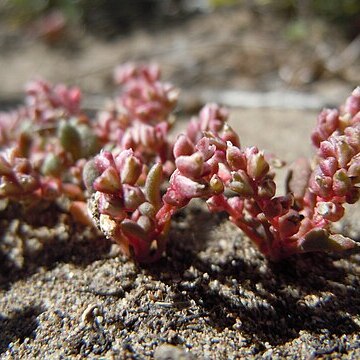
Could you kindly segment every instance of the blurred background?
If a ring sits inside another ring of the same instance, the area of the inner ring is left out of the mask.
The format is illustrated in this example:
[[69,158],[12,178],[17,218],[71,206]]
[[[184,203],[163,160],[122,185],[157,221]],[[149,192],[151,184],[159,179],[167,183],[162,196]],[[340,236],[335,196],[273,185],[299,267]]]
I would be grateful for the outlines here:
[[[85,93],[85,107],[94,110],[102,106],[103,99],[113,92],[112,71],[117,64],[130,61],[159,63],[163,71],[163,78],[182,88],[179,111],[185,114],[194,112],[205,102],[214,101],[246,111],[245,118],[258,120],[257,137],[261,136],[261,128],[270,124],[286,131],[289,115],[307,126],[313,126],[316,114],[322,106],[341,104],[352,89],[360,83],[360,0],[93,0],[0,0],[0,110],[21,102],[24,82],[39,76],[51,81],[79,85]],[[259,146],[272,147],[264,134]],[[244,126],[243,132],[254,133],[253,127]],[[269,110],[264,117],[264,108]]]
[[129,61],[159,62],[162,67],[165,78],[188,90],[192,90],[200,96],[205,91],[211,92],[223,90],[268,91],[283,89],[314,91],[324,83],[330,92],[333,87],[354,86],[360,82],[359,60],[360,46],[360,1],[355,0],[115,0],[0,0],[0,96],[4,102],[19,95],[25,82],[34,77],[41,76],[56,82],[77,83],[87,93],[108,93],[111,88],[111,71],[116,64]]

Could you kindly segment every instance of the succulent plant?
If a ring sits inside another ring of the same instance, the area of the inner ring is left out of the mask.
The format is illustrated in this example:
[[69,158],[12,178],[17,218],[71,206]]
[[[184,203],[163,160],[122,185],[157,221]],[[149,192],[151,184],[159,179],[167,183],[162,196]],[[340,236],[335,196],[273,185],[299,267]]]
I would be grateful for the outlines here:
[[[212,212],[227,212],[230,220],[252,239],[262,253],[274,260],[298,253],[313,251],[338,251],[360,247],[358,243],[339,234],[333,234],[331,225],[343,217],[346,204],[355,204],[359,199],[360,169],[360,88],[355,89],[341,109],[326,109],[321,112],[311,138],[316,150],[314,160],[299,158],[290,169],[287,180],[285,196],[277,196],[273,156],[254,147],[241,147],[240,139],[227,122],[228,110],[215,104],[208,104],[189,123],[185,133],[178,136],[174,143],[168,135],[174,120],[173,113],[179,93],[175,87],[161,81],[159,68],[155,66],[125,64],[115,70],[115,81],[120,87],[120,93],[93,120],[81,110],[81,91],[77,88],[50,84],[41,80],[29,83],[24,105],[15,111],[0,114],[0,197],[21,202],[28,199],[67,200],[67,209],[76,220],[88,225],[93,221],[104,234],[118,243],[125,254],[141,262],[155,261],[164,253],[172,216],[194,198],[204,199]],[[86,208],[86,198],[90,212],[89,218]]]
[[[163,170],[160,163],[154,164],[147,172],[143,163],[134,154],[132,149],[120,151],[115,157],[110,151],[103,151],[87,164],[84,170],[84,181],[90,193],[92,193],[89,203],[89,209],[98,227],[106,236],[111,238],[119,244],[125,254],[132,255],[137,261],[153,261],[159,258],[165,249],[165,242],[170,222],[159,220],[157,214],[161,206],[161,200],[160,187],[162,183]],[[143,186],[139,185],[138,180],[146,170],[146,180]]]
[[[180,208],[184,207],[194,198],[203,198],[212,212],[224,211],[228,213],[230,220],[248,235],[265,255],[275,260],[297,253],[312,251],[338,251],[358,247],[358,243],[341,235],[331,233],[331,224],[344,216],[344,203],[355,203],[359,196],[358,185],[360,177],[359,152],[360,146],[359,125],[359,91],[355,89],[343,111],[335,110],[324,110],[319,117],[317,126],[312,135],[313,144],[318,148],[314,169],[310,165],[310,160],[299,159],[290,171],[287,182],[287,194],[283,196],[276,196],[275,174],[271,168],[271,156],[254,147],[241,148],[238,136],[227,123],[227,111],[215,104],[209,104],[201,110],[199,116],[192,119],[185,134],[179,135],[173,146],[175,169],[171,175],[166,192],[160,200],[158,190],[156,194],[157,211],[155,218],[160,229],[163,224],[168,228],[172,215]],[[148,255],[141,258],[138,247],[132,252],[136,259],[143,261],[149,260]],[[94,199],[100,212],[105,213],[100,195]],[[133,224],[129,226],[140,238],[142,234]],[[109,180],[105,184],[116,184],[119,188],[121,181]],[[103,176],[108,179],[117,172],[113,171]],[[99,177],[93,183],[95,187],[102,182]],[[106,224],[113,215],[107,211]],[[121,218],[117,221],[128,221],[127,217]],[[147,237],[147,243],[151,243],[151,238]],[[142,201],[147,198],[141,194]],[[104,231],[111,237],[110,231]],[[148,250],[142,254],[149,254]],[[126,196],[123,191],[121,196]]]

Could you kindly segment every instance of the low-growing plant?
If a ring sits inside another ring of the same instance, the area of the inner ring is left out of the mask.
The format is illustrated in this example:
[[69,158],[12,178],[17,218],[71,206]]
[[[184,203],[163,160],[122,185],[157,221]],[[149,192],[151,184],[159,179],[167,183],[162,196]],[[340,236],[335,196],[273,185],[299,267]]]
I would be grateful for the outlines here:
[[[34,82],[28,87],[25,106],[13,112],[0,114],[0,142],[3,150],[0,154],[0,197],[25,202],[29,199],[67,200],[69,212],[79,221],[89,225],[91,219],[105,235],[118,243],[125,254],[141,262],[155,261],[164,253],[173,214],[195,198],[205,199],[210,212],[227,212],[230,220],[252,239],[262,253],[275,260],[295,254],[313,251],[340,251],[359,247],[358,243],[340,234],[334,234],[330,226],[344,216],[344,204],[355,204],[359,198],[360,168],[360,88],[355,89],[341,109],[326,109],[321,112],[311,138],[317,151],[313,160],[299,158],[290,169],[286,183],[286,194],[278,197],[274,169],[279,160],[255,147],[242,147],[238,136],[227,122],[228,114],[226,109],[215,104],[208,104],[190,121],[184,134],[180,134],[174,142],[170,140],[169,131],[174,120],[173,112],[179,93],[174,86],[161,82],[158,66],[137,66],[127,64],[116,69],[115,80],[121,90],[110,103],[91,120],[80,107],[81,92],[76,88],[68,88],[62,85],[52,86],[42,81]],[[87,199],[89,214],[85,211]]]

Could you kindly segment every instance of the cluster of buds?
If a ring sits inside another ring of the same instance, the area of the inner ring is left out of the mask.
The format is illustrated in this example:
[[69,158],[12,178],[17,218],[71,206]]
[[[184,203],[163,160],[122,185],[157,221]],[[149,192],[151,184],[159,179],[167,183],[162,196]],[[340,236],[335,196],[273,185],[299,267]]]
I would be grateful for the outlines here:
[[16,149],[9,149],[0,153],[0,198],[24,197],[25,196],[36,192],[41,186],[40,180],[37,172],[33,168],[30,162],[26,159],[17,156]]
[[65,119],[74,116],[80,116],[81,91],[78,87],[69,88],[62,84],[53,86],[49,83],[43,80],[35,80],[27,84],[26,89],[25,105],[14,111],[0,113],[0,146],[16,144],[23,137],[25,133],[40,131],[45,132],[50,130],[55,126],[59,119]]
[[[173,209],[184,206],[193,198],[198,197],[206,199],[211,212],[226,211],[230,216],[230,220],[243,230],[248,236],[254,240],[262,252],[273,257],[278,257],[270,243],[274,243],[275,237],[283,239],[295,234],[299,230],[301,216],[289,211],[293,203],[292,196],[275,197],[276,185],[273,179],[275,174],[270,171],[270,166],[264,154],[255,147],[251,147],[243,149],[239,146],[239,139],[230,127],[224,124],[222,128],[218,128],[218,133],[208,131],[195,145],[187,135],[179,136],[174,146],[175,163],[177,168],[170,178],[170,185],[163,199],[166,204]],[[229,138],[235,139],[237,146],[232,143]],[[291,216],[292,222],[287,220]]]
[[[303,229],[313,228],[316,233],[321,235],[321,239],[316,242],[331,249],[356,247],[356,244],[349,239],[336,235],[334,240],[334,235],[328,235],[328,241],[324,241],[324,233],[329,234],[331,223],[340,220],[344,214],[344,204],[354,204],[359,200],[360,194],[359,184],[360,178],[360,88],[356,88],[347,100],[342,110],[323,110],[318,119],[317,126],[312,135],[313,144],[317,147],[316,162],[315,167],[312,172],[308,172],[308,188],[303,187],[304,198],[302,204],[302,213],[305,218]],[[314,240],[310,236],[310,250],[314,250],[315,244]],[[308,243],[305,238],[301,241],[301,246],[306,249]]]
[[[83,142],[89,138],[89,130],[86,134],[85,126],[91,127],[89,118],[85,114],[80,111],[81,93],[77,87],[70,88],[60,84],[54,86],[42,80],[37,80],[29,83],[26,88],[25,105],[14,111],[0,113],[0,146],[3,147],[15,146],[23,156],[32,156],[36,151],[36,147],[40,148],[45,146],[44,144],[53,143],[58,136],[63,138],[58,142],[63,142],[64,139],[65,129],[62,125],[67,122],[66,134],[71,134],[71,140],[67,141],[68,144],[72,143],[73,148],[80,145],[76,137],[80,137],[83,132]],[[70,118],[72,129],[69,131]],[[95,133],[90,140],[94,141]],[[90,146],[86,143],[81,145]]]
[[[321,198],[316,198],[310,186],[305,192],[304,207],[300,209],[294,195],[290,193],[284,196],[276,196],[276,185],[274,181],[274,174],[270,169],[270,164],[265,155],[255,147],[251,147],[243,149],[211,133],[208,133],[194,145],[185,135],[179,137],[174,147],[174,154],[177,168],[170,179],[170,185],[163,199],[168,206],[167,211],[173,211],[180,207],[185,206],[192,198],[199,197],[206,199],[209,209],[213,212],[224,211],[228,213],[231,221],[247,234],[255,243],[263,254],[273,259],[278,259],[297,253],[312,251],[329,251],[350,249],[358,245],[355,242],[340,235],[332,235],[329,231],[330,223],[339,219],[343,214],[339,217],[338,203],[332,198],[330,203],[325,203]],[[343,203],[347,195],[343,194]]]
[[33,201],[33,205],[38,201],[42,199],[53,200],[61,195],[65,195],[69,198],[75,200],[85,200],[83,192],[77,185],[70,183],[63,182],[58,178],[48,176],[44,176],[35,168],[30,160],[19,155],[17,148],[8,148],[0,153],[0,198],[5,199],[23,200],[26,204],[26,200]]
[[159,162],[164,165],[164,170],[169,176],[174,169],[172,165],[171,143],[168,137],[173,121],[171,114],[177,103],[179,91],[173,85],[161,82],[161,75],[158,66],[154,65],[137,67],[132,64],[126,64],[116,68],[114,76],[116,84],[122,85],[122,91],[108,106],[107,110],[100,113],[98,117],[97,132],[104,145],[117,146],[120,150],[131,149],[145,164]]
[[177,102],[179,92],[172,84],[161,82],[161,73],[159,68],[156,64],[145,66],[135,66],[132,64],[124,64],[115,69],[114,75],[115,83],[119,85],[125,85],[118,100],[120,104],[125,110],[127,116],[131,119],[137,119],[144,123],[152,125],[167,120]]
[[199,116],[192,119],[187,128],[186,134],[179,135],[174,145],[173,152],[176,169],[173,173],[170,179],[170,185],[164,199],[166,203],[179,207],[186,205],[192,198],[199,197],[205,197],[211,193],[211,186],[216,187],[217,182],[216,175],[219,170],[219,164],[223,162],[224,158],[223,150],[226,146],[226,141],[230,141],[230,139],[239,145],[239,139],[236,134],[226,122],[228,114],[225,109],[215,104],[208,104],[200,111]]
[[92,195],[89,204],[89,210],[99,229],[108,237],[116,241],[121,247],[124,253],[141,262],[150,262],[159,258],[165,250],[165,244],[170,222],[158,217],[158,213],[162,205],[160,190],[163,176],[163,172],[161,163],[154,164],[147,172],[147,167],[135,155],[131,149],[115,154],[108,151],[103,151],[92,160],[87,163],[84,170],[84,183]]
[[29,83],[26,87],[26,106],[29,112],[29,116],[37,122],[46,123],[55,121],[62,117],[74,116],[80,114],[81,96],[81,92],[79,88],[75,87],[69,88],[64,84],[60,84],[53,86],[49,83],[43,80],[37,80]]

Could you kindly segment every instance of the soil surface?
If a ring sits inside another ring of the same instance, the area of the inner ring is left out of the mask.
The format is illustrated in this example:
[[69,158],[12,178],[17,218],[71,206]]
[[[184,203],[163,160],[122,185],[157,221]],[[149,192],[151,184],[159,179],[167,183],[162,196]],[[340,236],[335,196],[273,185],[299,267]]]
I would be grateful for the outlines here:
[[[166,255],[157,264],[139,265],[123,257],[116,246],[96,231],[76,224],[63,209],[62,204],[39,204],[35,209],[25,209],[13,203],[0,207],[0,357],[4,359],[80,359],[86,357],[96,359],[231,359],[246,358],[283,359],[356,359],[360,358],[360,254],[311,254],[292,257],[278,263],[271,263],[260,254],[249,240],[221,214],[209,214],[204,204],[195,201],[191,207],[176,214],[171,231]],[[36,73],[55,81],[71,79],[83,86],[88,94],[110,92],[110,69],[118,62],[133,60],[153,60],[163,65],[165,77],[192,92],[182,104],[184,112],[190,112],[207,99],[194,96],[202,89],[245,89],[249,91],[270,91],[291,88],[322,96],[336,105],[341,104],[354,85],[348,74],[358,67],[357,62],[345,72],[333,76],[322,66],[321,75],[310,69],[319,78],[316,83],[288,77],[288,83],[280,77],[284,65],[294,71],[306,63],[295,59],[305,48],[289,47],[287,40],[278,34],[284,24],[280,21],[273,23],[266,15],[258,20],[257,32],[249,29],[256,19],[241,11],[220,12],[192,19],[183,27],[172,27],[163,35],[139,32],[111,43],[103,43],[87,37],[73,53],[48,49],[43,43],[35,42],[11,46],[4,42],[11,49],[0,56],[2,99],[17,99],[22,84]],[[243,145],[258,145],[290,163],[299,156],[308,156],[312,152],[309,137],[319,109],[251,108],[236,108],[231,111],[230,123],[239,133]],[[355,208],[335,229],[357,240],[360,240],[359,208]],[[325,44],[332,49],[343,49],[347,44],[335,35]],[[317,41],[315,37],[305,45],[310,58]],[[176,133],[184,128],[185,123],[181,119],[175,128]],[[282,63],[283,53],[293,60]],[[280,184],[285,174],[283,169],[279,174]],[[214,31],[220,26],[224,31]],[[18,58],[21,49],[22,59]]]
[[[0,342],[0,350],[4,359],[31,358],[58,359],[62,358],[151,359],[189,359],[292,358],[311,359],[323,357],[330,358],[358,359],[360,354],[360,296],[359,291],[360,255],[353,255],[344,257],[318,254],[296,256],[278,263],[269,263],[239,231],[220,215],[210,215],[200,203],[194,203],[190,209],[178,213],[174,221],[166,257],[156,264],[139,266],[119,255],[117,247],[89,229],[81,228],[55,206],[44,208],[42,213],[35,217],[29,215],[13,221],[11,211],[18,211],[15,206],[2,213],[2,288],[0,307],[2,335]],[[352,226],[347,223],[345,230]]]

